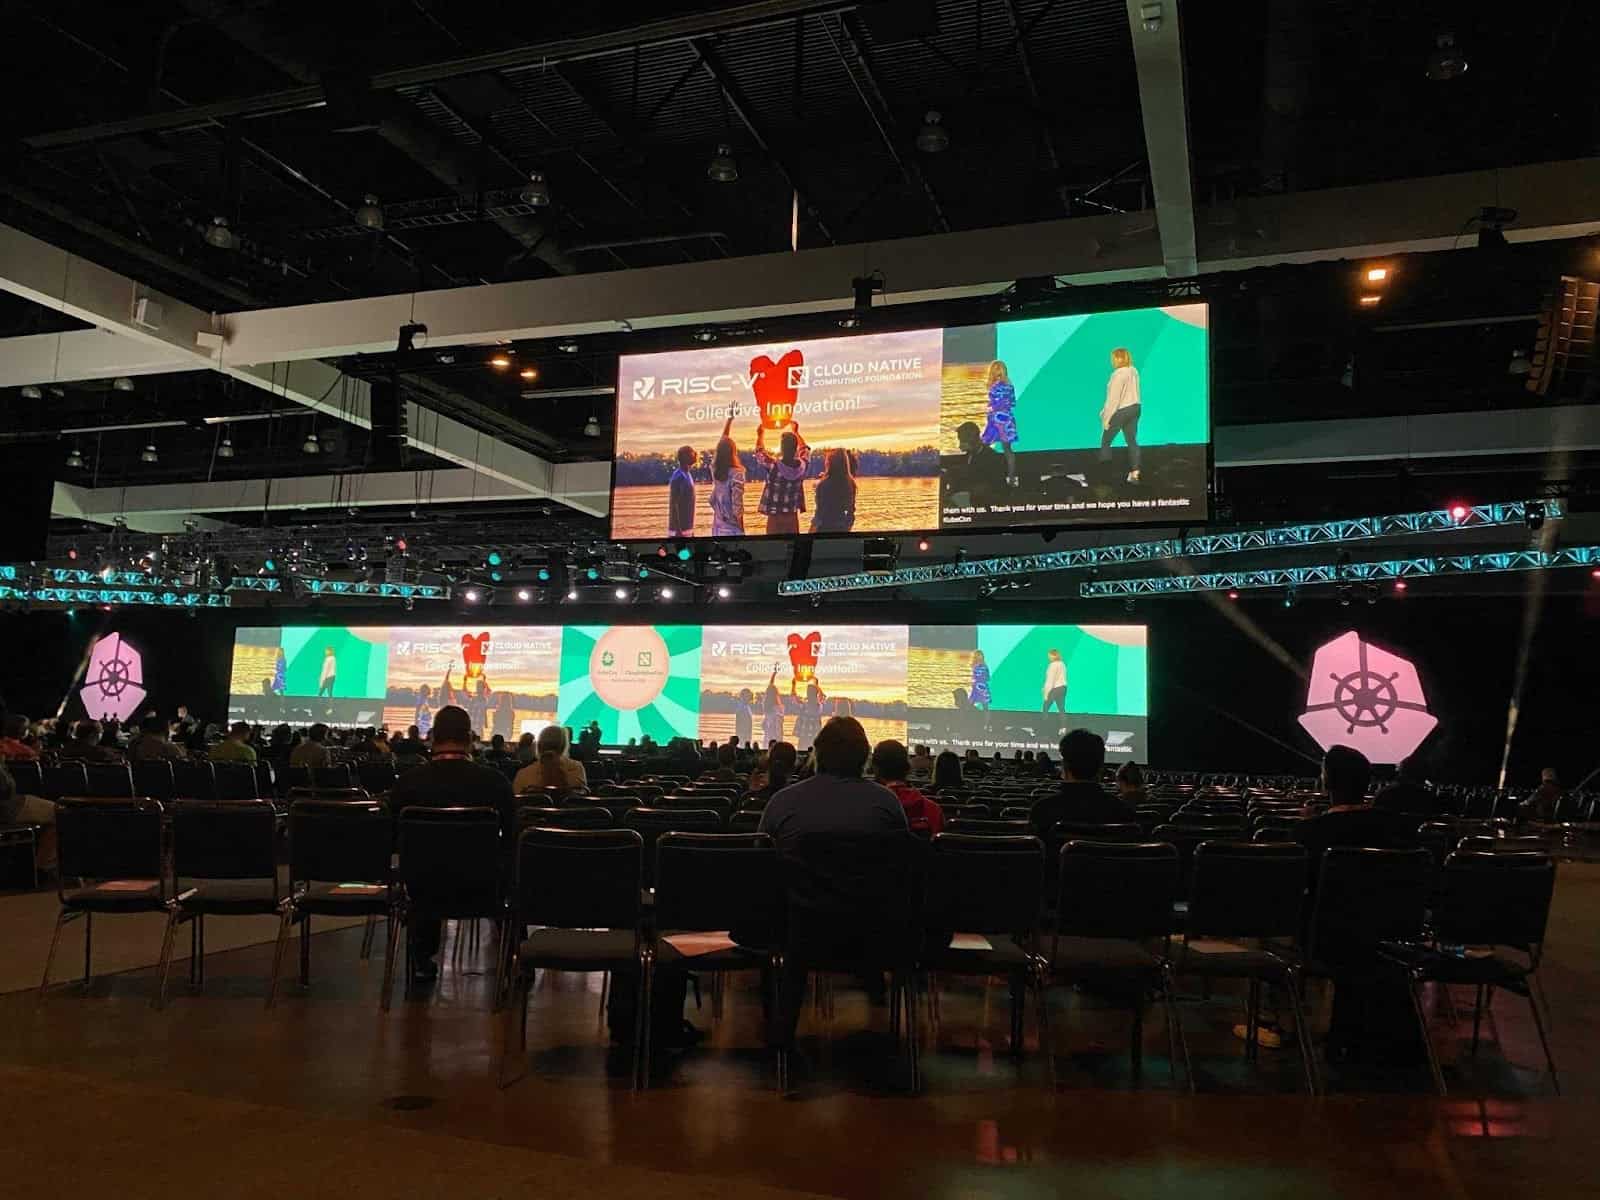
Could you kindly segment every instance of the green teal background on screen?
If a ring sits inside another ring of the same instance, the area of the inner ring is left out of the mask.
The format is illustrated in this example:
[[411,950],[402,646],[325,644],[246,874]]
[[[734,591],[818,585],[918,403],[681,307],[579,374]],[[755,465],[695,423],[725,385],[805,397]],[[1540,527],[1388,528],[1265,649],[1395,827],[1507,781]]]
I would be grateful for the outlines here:
[[1060,651],[1068,672],[1068,708],[1069,712],[1147,716],[1147,645],[1120,646],[1095,638],[1076,626],[979,625],[978,644],[990,668],[992,709],[1039,712],[1043,702],[1042,688],[1051,647]]
[[387,630],[370,631],[386,639],[376,642],[365,640],[354,631],[343,627],[286,627],[281,628],[281,644],[286,656],[286,693],[291,696],[315,696],[319,689],[325,647],[333,646],[337,670],[333,692],[334,697],[383,699],[386,694],[387,657]]
[[663,744],[675,736],[698,737],[699,719],[701,626],[653,626],[665,643],[671,659],[667,683],[654,701],[635,711],[619,712],[603,703],[594,692],[589,679],[589,660],[595,644],[611,626],[565,626],[562,635],[558,697],[558,722],[577,731],[593,721],[599,723],[603,743],[620,744],[647,734]]
[[1099,448],[1102,429],[1099,417],[1112,367],[1110,353],[1115,347],[1127,348],[1140,375],[1142,407],[1137,437],[1142,445],[1205,444],[1210,438],[1207,330],[1184,322],[1156,308],[999,323],[996,327],[996,357],[1005,362],[1017,397],[1015,412],[1020,451]]

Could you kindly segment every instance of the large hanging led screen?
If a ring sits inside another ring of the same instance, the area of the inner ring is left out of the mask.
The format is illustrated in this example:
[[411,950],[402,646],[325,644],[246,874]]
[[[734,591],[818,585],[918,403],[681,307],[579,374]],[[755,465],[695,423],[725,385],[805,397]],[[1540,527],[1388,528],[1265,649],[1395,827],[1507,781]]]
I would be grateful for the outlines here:
[[575,729],[598,722],[604,743],[621,745],[648,735],[661,744],[677,737],[808,746],[826,718],[854,715],[874,741],[889,737],[932,747],[981,750],[1056,749],[1065,730],[1083,726],[1103,735],[1111,762],[1147,758],[1147,629],[1141,625],[792,625],[304,626],[241,628],[236,633],[229,698],[230,719],[264,723],[417,726],[425,736],[438,709],[448,703],[466,708],[480,736],[516,738],[555,722]]
[[1197,303],[946,328],[862,334],[774,344],[705,347],[620,358],[611,533],[616,541],[840,533],[874,534],[1089,524],[1196,521],[1207,518],[1210,432],[1207,305]]

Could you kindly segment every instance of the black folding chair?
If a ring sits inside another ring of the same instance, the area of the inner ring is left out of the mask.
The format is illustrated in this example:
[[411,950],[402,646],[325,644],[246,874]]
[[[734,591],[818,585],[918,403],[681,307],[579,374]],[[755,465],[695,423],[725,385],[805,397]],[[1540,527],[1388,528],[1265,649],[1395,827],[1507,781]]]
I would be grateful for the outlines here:
[[356,782],[352,774],[350,766],[344,763],[336,763],[311,768],[311,785],[318,788],[345,788],[355,786]]
[[84,764],[79,761],[44,765],[41,771],[41,793],[45,798],[58,801],[64,797],[90,795]]
[[[643,1007],[646,1014],[651,1013],[656,972],[663,967],[713,975],[712,1008],[713,1021],[722,1018],[724,975],[730,972],[768,969],[774,979],[784,920],[784,899],[772,839],[764,834],[670,832],[660,835],[656,845],[654,935],[644,945]],[[735,944],[693,953],[674,940],[678,935],[727,933],[737,938]],[[641,1084],[649,1087],[651,1022],[646,1015]]]
[[381,794],[391,790],[397,778],[396,768],[389,758],[374,760],[366,760],[358,764],[357,773],[359,786],[371,793]]
[[[277,841],[278,813],[268,800],[183,800],[172,803],[172,874],[179,894],[168,925],[169,939],[186,920],[190,925],[189,985],[197,991],[205,986],[206,920],[207,915],[281,917],[286,900],[278,884]],[[161,969],[161,997],[166,1002],[167,970]]]
[[[1271,939],[1299,939],[1308,868],[1306,850],[1298,844],[1209,840],[1197,846],[1182,945],[1174,965],[1176,974],[1247,980],[1246,1056],[1256,1059],[1262,982],[1280,981],[1289,997],[1309,1092],[1314,1095],[1319,1091],[1308,1030],[1300,998],[1298,964],[1292,953],[1280,953],[1266,944]],[[1193,943],[1199,938],[1243,940],[1255,944],[1219,950],[1201,949]]]
[[615,827],[609,810],[600,806],[576,806],[560,807],[523,805],[517,811],[518,830],[531,827],[539,827],[565,829],[603,829]]
[[[1053,1070],[1042,974],[1038,952],[1038,934],[1043,898],[1045,848],[1040,839],[1031,836],[1001,837],[941,833],[932,839],[926,872],[922,916],[924,941],[919,963],[924,972],[1007,978],[1010,994],[1010,1042],[1012,1054],[1020,1058],[1024,1049],[1024,995],[1030,987],[1035,994],[1041,1050]],[[936,988],[930,978],[930,1006],[936,1037],[940,1015]],[[979,935],[987,946],[954,946],[955,934]]]
[[640,834],[644,849],[645,887],[654,886],[654,846],[659,837],[667,832],[692,832],[715,833],[724,831],[723,815],[715,809],[638,807],[625,810],[619,823],[621,827],[634,830]]
[[[300,984],[310,986],[310,940],[312,916],[368,918],[359,957],[369,957],[377,917],[391,918],[394,905],[392,862],[394,841],[393,824],[381,805],[370,801],[299,800],[291,806],[288,818],[289,844],[289,903],[283,914],[275,950],[268,1008],[275,1002],[288,933],[293,922],[300,924]],[[391,974],[386,970],[380,1008],[389,1009]]]
[[951,833],[977,835],[1002,836],[1028,836],[1032,834],[1032,828],[1029,820],[1011,820],[959,818],[945,821],[945,830]]
[[210,763],[213,774],[216,799],[235,800],[263,798],[269,795],[259,789],[254,763],[224,761]]
[[175,793],[178,798],[207,801],[217,799],[218,795],[213,765],[208,761],[181,760],[172,763]]
[[173,770],[170,760],[146,760],[131,762],[134,787],[138,795],[145,796],[164,802],[172,800],[176,794]]
[[[1070,840],[1060,851],[1057,925],[1049,946],[1047,983],[1086,984],[1098,991],[1124,997],[1133,1016],[1129,1047],[1135,1072],[1142,1070],[1144,1004],[1149,992],[1157,991],[1165,1007],[1173,1076],[1176,1080],[1180,1050],[1191,1092],[1195,1088],[1186,1043],[1172,994],[1170,952],[1173,901],[1179,886],[1178,850],[1168,843],[1133,843]],[[1158,952],[1149,946],[1158,939],[1162,946]]]
[[729,819],[728,826],[729,831],[733,833],[753,833],[759,830],[763,814],[760,810],[741,810],[732,814]]
[[[414,806],[401,810],[398,821],[399,879],[401,890],[390,919],[385,991],[390,990],[402,927],[409,933],[412,922],[476,921],[487,919],[494,923],[496,933],[494,1003],[499,1001],[502,966],[505,958],[507,909],[503,881],[503,847],[499,813],[494,808],[477,806],[426,807]],[[405,952],[406,967],[405,994],[409,999],[413,977],[412,938],[407,936]]]
[[[1537,980],[1555,881],[1555,864],[1544,851],[1488,852],[1465,850],[1451,854],[1445,861],[1441,892],[1432,913],[1432,940],[1385,944],[1384,956],[1406,968],[1415,987],[1426,981],[1473,985],[1476,992],[1471,1053],[1477,1054],[1485,997],[1498,987],[1528,999],[1555,1093],[1560,1094],[1559,1080],[1541,1013],[1541,992]],[[1488,947],[1492,953],[1470,956],[1444,947]],[[1497,952],[1502,949],[1513,951],[1520,959]],[[1442,1075],[1437,1080],[1443,1093]]]
[[583,972],[633,972],[636,980],[633,1082],[636,1089],[642,1084],[641,1066],[648,1015],[643,995],[644,974],[640,927],[643,842],[638,832],[630,829],[567,830],[532,827],[518,835],[512,896],[512,927],[520,937],[498,1082],[503,1088],[513,1081],[505,1076],[512,1054],[512,1022],[517,1026],[517,1054],[526,1056],[528,998],[537,969]]
[[5,767],[11,775],[17,794],[45,796],[42,768],[40,762],[29,760],[10,760],[5,763]]
[[86,795],[101,798],[133,798],[135,794],[132,773],[126,763],[84,763],[83,768],[85,773]]
[[[63,925],[82,917],[85,923],[83,984],[86,988],[91,977],[93,920],[94,914],[170,913],[174,902],[167,889],[163,863],[163,820],[161,803],[149,798],[68,798],[58,803],[56,815],[58,846],[58,914],[39,990],[40,998],[45,994]],[[159,953],[163,969],[171,948],[170,928]],[[67,879],[77,880],[75,886],[67,886]]]

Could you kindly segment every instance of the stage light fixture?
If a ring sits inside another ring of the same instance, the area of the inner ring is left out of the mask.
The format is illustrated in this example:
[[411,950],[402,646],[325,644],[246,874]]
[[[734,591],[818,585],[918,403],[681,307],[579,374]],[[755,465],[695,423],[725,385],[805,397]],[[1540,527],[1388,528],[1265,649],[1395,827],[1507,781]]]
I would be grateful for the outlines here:
[[931,548],[931,542],[926,538],[920,538],[917,544],[917,549],[921,552],[928,552]]
[[925,113],[924,121],[915,138],[915,143],[918,150],[924,153],[938,153],[947,149],[950,143],[949,133],[942,123],[942,114],[935,110],[930,110]]
[[1533,532],[1537,532],[1543,527],[1546,517],[1545,505],[1539,501],[1527,501],[1524,506],[1524,518],[1528,529]]
[[231,439],[231,435],[225,432],[218,443],[216,454],[218,458],[231,459],[235,457],[235,448]]
[[696,341],[705,344],[711,343],[716,341],[719,335],[716,329],[711,327],[703,327],[694,331],[690,336]]
[[547,567],[541,567],[536,571],[536,576],[539,582],[546,583],[550,581],[551,577],[551,570]]
[[152,439],[145,444],[140,453],[139,458],[142,463],[151,464],[159,463],[159,453]]
[[579,595],[576,589],[569,589],[566,593],[565,597],[567,601],[576,601]]
[[1291,587],[1285,591],[1282,603],[1285,608],[1294,608],[1297,598],[1295,590]]
[[676,551],[676,557],[681,562],[688,562],[692,560],[693,556],[693,551],[692,547],[685,545],[680,545]]
[[728,599],[731,595],[731,589],[725,585],[716,588],[716,594],[719,599]]
[[113,389],[119,392],[130,393],[135,391],[135,386],[130,377],[120,376],[114,378],[112,382]]
[[400,553],[405,554],[408,549],[408,541],[402,534],[393,538],[393,548]]
[[650,572],[648,568],[641,565],[637,569],[637,578],[641,580],[648,579]]
[[1464,521],[1470,515],[1470,510],[1469,506],[1461,502],[1455,502],[1450,505],[1448,510],[1451,518],[1458,522]]
[[614,591],[615,598],[620,601],[627,599],[628,595],[628,590],[623,587],[617,587]]
[[76,562],[79,556],[79,550],[75,544],[69,544],[66,550],[67,561]]
[[1454,33],[1442,32],[1435,36],[1435,48],[1428,56],[1425,63],[1425,76],[1433,82],[1446,82],[1458,78],[1467,72],[1469,64],[1464,54],[1456,44]]
[[479,590],[475,588],[468,588],[464,593],[463,599],[468,603],[476,603],[481,599],[481,594]]
[[739,178],[739,170],[730,144],[722,143],[717,145],[716,151],[707,166],[707,177],[715,183],[736,183]]
[[566,340],[561,342],[557,343],[557,347],[562,353],[575,354],[579,352],[580,346],[578,342],[571,340]]
[[488,360],[490,366],[497,370],[506,370],[511,367],[512,361],[509,355],[505,353],[497,353]]
[[1596,568],[1591,571],[1591,577],[1596,579],[1600,579],[1600,568]]
[[238,247],[239,241],[237,234],[232,230],[226,217],[219,215],[213,217],[211,224],[205,230],[204,239],[208,245],[219,250],[232,251]]
[[1363,307],[1369,308],[1377,306],[1381,301],[1381,297],[1375,294],[1368,294],[1361,295],[1358,303]]
[[669,548],[664,544],[659,544],[656,548],[655,552],[658,558],[666,558],[670,552]]
[[1532,371],[1532,366],[1527,351],[1519,348],[1513,350],[1507,368],[1507,373],[1513,376],[1528,376]]
[[303,453],[312,456],[320,454],[321,450],[321,444],[317,435],[314,430],[308,433],[301,447]]
[[519,199],[530,207],[539,208],[548,207],[551,203],[551,194],[549,186],[542,172],[532,171],[527,182],[519,192]]
[[1227,594],[1228,599],[1236,601],[1240,598],[1240,593],[1236,590],[1229,590]]
[[539,377],[539,371],[536,366],[530,365],[522,368],[519,373],[520,378],[526,382],[535,382]]
[[383,230],[385,221],[383,209],[376,195],[369,193],[364,195],[362,202],[354,211],[353,216],[356,225],[364,229],[377,232]]
[[1381,284],[1386,283],[1390,275],[1390,269],[1385,266],[1371,266],[1365,269],[1365,281],[1369,284]]
[[502,565],[504,561],[503,557],[500,552],[491,550],[485,557],[484,564],[489,567],[497,567]]
[[[399,326],[397,342],[397,352],[403,353],[415,350],[426,344],[428,329],[425,323],[411,322]],[[441,355],[439,361],[444,362],[453,361],[453,357],[447,358]]]
[[1404,592],[1408,590],[1408,583],[1403,579],[1395,580],[1394,590],[1398,592]]
[[78,447],[74,445],[70,448],[66,457],[65,464],[69,469],[83,469],[85,465],[85,461]]
[[596,416],[592,415],[585,424],[583,430],[584,437],[596,437],[600,436],[600,425]]
[[523,588],[518,590],[517,595],[518,600],[525,603],[530,601],[532,597],[532,593],[529,589]]
[[864,572],[883,573],[893,571],[897,565],[899,548],[898,540],[891,538],[866,538],[863,543],[862,568]]
[[415,605],[414,598],[410,596],[403,597],[403,609],[406,611],[413,611]]
[[43,394],[41,390],[37,385],[29,384],[21,387],[19,394],[22,399],[33,400],[41,400]]
[[585,574],[586,578],[592,582],[598,580],[600,575],[599,567],[591,566],[586,569]]
[[674,590],[669,586],[663,586],[658,589],[657,595],[660,600],[671,600],[674,595]]

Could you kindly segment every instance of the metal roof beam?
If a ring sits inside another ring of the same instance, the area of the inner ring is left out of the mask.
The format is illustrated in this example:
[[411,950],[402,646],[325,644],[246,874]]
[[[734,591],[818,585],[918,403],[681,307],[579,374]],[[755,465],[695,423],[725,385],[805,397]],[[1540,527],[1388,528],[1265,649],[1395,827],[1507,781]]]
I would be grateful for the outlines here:
[[1167,277],[1187,278],[1199,270],[1180,18],[1180,0],[1126,0],[1137,72],[1146,149]]

